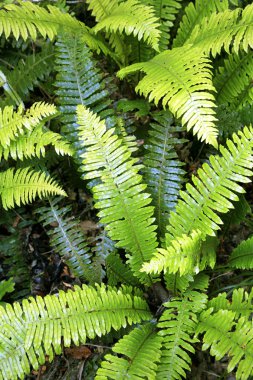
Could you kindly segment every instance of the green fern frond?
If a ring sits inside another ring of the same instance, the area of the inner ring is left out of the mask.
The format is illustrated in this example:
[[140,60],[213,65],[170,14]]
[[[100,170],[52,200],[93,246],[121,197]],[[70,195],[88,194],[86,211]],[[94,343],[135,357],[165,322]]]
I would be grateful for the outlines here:
[[130,379],[145,379],[154,380],[156,379],[157,363],[159,361],[161,353],[161,337],[158,336],[153,324],[147,324],[136,328],[117,342],[113,348],[113,352],[120,355],[120,357],[109,354],[105,356],[105,360],[101,362],[101,366],[98,370],[95,379],[96,380],[113,379],[117,380]]
[[56,114],[56,107],[53,105],[47,104],[43,102],[38,103],[34,103],[31,108],[24,113],[22,106],[19,106],[18,110],[15,112],[12,106],[7,106],[3,109],[4,110],[0,109],[0,144],[4,149],[10,144],[11,140],[15,140],[18,133],[22,134],[25,129],[30,130],[36,125],[44,118],[52,116]]
[[109,237],[118,242],[116,246],[125,248],[130,255],[129,262],[132,270],[136,276],[140,278],[142,282],[150,283],[150,277],[140,271],[141,266],[146,259],[151,257],[157,245],[153,214],[153,207],[147,205],[151,203],[150,195],[143,192],[147,185],[141,183],[142,177],[137,173],[142,166],[136,165],[137,159],[131,158],[131,154],[126,145],[121,145],[121,140],[118,136],[113,134],[114,130],[113,128],[106,131],[105,122],[100,120],[96,115],[86,109],[82,106],[78,106],[77,111],[78,122],[80,126],[79,131],[80,140],[86,149],[83,159],[84,168],[87,173],[85,176],[86,179],[100,178],[101,183],[92,188],[96,202],[95,207],[101,210],[99,214],[102,223],[106,225]]
[[50,74],[54,67],[52,63],[54,53],[51,45],[47,46],[39,53],[31,55],[27,55],[26,57],[20,59],[17,64],[13,70],[6,74],[9,82],[23,100],[25,95],[26,97],[30,91],[42,81],[46,79]]
[[102,74],[97,67],[97,62],[93,59],[90,51],[86,45],[84,44],[80,35],[64,35],[58,38],[56,45],[56,69],[58,73],[56,78],[57,80],[55,84],[57,88],[55,92],[58,97],[59,108],[62,114],[61,119],[63,123],[62,132],[73,145],[76,152],[74,158],[81,167],[81,161],[80,157],[84,150],[77,138],[76,107],[79,103],[89,107],[99,114],[101,118],[105,118],[108,128],[116,125],[116,119],[111,106],[110,94],[105,80]]
[[227,10],[217,13],[213,13],[208,17],[205,18],[195,27],[186,43],[191,44],[200,49],[207,54],[211,53],[215,57],[216,55],[221,53],[221,49],[224,48],[227,53],[229,54],[232,46],[236,54],[242,49],[247,53],[249,48],[253,48],[252,36],[253,30],[253,4],[250,4],[243,9],[237,8],[234,10]]
[[50,5],[47,6],[48,10],[31,2],[26,2],[20,1],[19,5],[13,4],[5,5],[0,11],[0,35],[4,35],[8,39],[12,32],[15,39],[18,40],[21,36],[25,41],[29,37],[36,41],[38,32],[45,38],[54,39],[60,32],[65,30],[66,32],[70,31],[73,33],[82,33],[82,36],[85,42],[91,49],[99,51],[101,50],[106,54],[110,53],[108,49],[101,41],[91,34],[89,28],[68,13],[64,13],[57,7]]
[[229,259],[229,263],[230,267],[240,269],[252,269],[253,267],[253,236],[248,239],[243,241],[233,250]]
[[162,112],[154,115],[154,122],[150,124],[149,137],[146,144],[144,146],[147,152],[144,157],[144,180],[148,186],[148,190],[152,197],[155,208],[155,213],[156,219],[160,233],[164,235],[166,226],[168,222],[170,212],[175,208],[183,180],[184,171],[182,168],[183,163],[180,162],[174,147],[175,145],[184,143],[186,140],[176,137],[176,133],[182,131],[182,127],[172,125],[173,121],[172,115],[168,112]]
[[189,2],[184,11],[185,13],[181,22],[175,38],[173,42],[173,47],[179,47],[185,44],[195,27],[202,21],[204,17],[210,17],[211,14],[214,13],[227,10],[228,8],[228,0],[211,0],[213,1],[205,0],[197,0],[194,2]]
[[186,371],[190,369],[191,359],[189,353],[194,353],[194,349],[193,345],[197,340],[194,336],[198,319],[196,313],[198,313],[204,309],[206,304],[207,298],[205,294],[192,291],[184,294],[182,298],[173,298],[164,304],[166,309],[160,319],[157,326],[160,330],[158,334],[163,338],[162,345],[162,353],[156,377],[157,380],[172,379],[181,379],[186,377]]
[[151,46],[154,50],[159,51],[159,40],[161,32],[158,28],[160,26],[157,22],[158,19],[154,16],[154,11],[152,7],[146,6],[142,4],[137,0],[128,0],[121,3],[116,7],[111,10],[110,14],[97,23],[97,25],[92,29],[96,33],[101,30],[105,29],[106,32],[111,33],[120,33],[124,32],[128,35],[132,34],[140,40],[142,40]]
[[117,0],[87,0],[88,8],[91,12],[92,16],[95,17],[96,22],[99,22],[105,18],[111,15],[114,10],[119,6],[119,1]]
[[49,207],[42,207],[37,210],[40,216],[39,220],[43,223],[44,227],[48,227],[52,223],[57,225],[53,228],[48,229],[47,233],[50,237],[50,245],[63,259],[68,265],[73,273],[76,277],[90,281],[92,281],[92,274],[91,253],[84,235],[78,225],[78,220],[65,216],[70,212],[71,208],[69,206],[61,207],[58,204],[60,200],[59,198],[55,198],[52,200],[49,199]]
[[218,103],[229,103],[232,109],[241,108],[247,104],[252,104],[253,94],[252,88],[253,66],[253,52],[249,51],[248,53],[236,54],[232,54],[227,57],[229,58],[225,60],[223,66],[219,68],[219,72],[214,78],[214,84],[216,88],[217,92],[216,98]]
[[252,363],[253,361],[253,337],[252,322],[247,320],[247,318],[241,317],[238,321],[234,312],[227,310],[221,310],[216,313],[212,314],[212,308],[200,313],[199,322],[196,329],[196,334],[204,333],[203,340],[203,350],[210,348],[210,354],[215,356],[216,360],[219,360],[228,354],[230,361],[227,368],[228,372],[232,371],[237,365],[236,378],[240,380],[248,380],[253,373]]
[[30,365],[36,369],[45,362],[46,354],[51,362],[55,354],[60,354],[62,350],[62,344],[68,348],[72,342],[77,345],[85,343],[87,338],[92,339],[96,336],[105,335],[113,329],[118,330],[128,324],[138,323],[144,320],[149,320],[151,316],[146,303],[141,297],[132,294],[130,288],[121,288],[117,291],[112,288],[103,286],[94,288],[83,285],[82,289],[76,286],[74,291],[65,292],[60,291],[58,295],[53,295],[44,297],[30,298],[14,305],[7,305],[5,309],[0,306],[0,380],[13,380],[19,377],[24,378],[24,375],[30,373]]
[[[178,269],[181,275],[188,273],[194,270],[199,270],[199,264],[203,242],[207,236],[214,236],[223,220],[216,213],[226,213],[233,208],[232,201],[239,201],[237,193],[244,193],[245,191],[242,186],[236,183],[246,183],[251,182],[249,178],[252,174],[253,160],[252,156],[253,140],[253,127],[246,128],[233,135],[233,140],[227,140],[227,148],[220,146],[220,150],[221,156],[210,156],[209,160],[210,164],[204,163],[202,167],[198,171],[196,176],[192,176],[192,184],[187,183],[186,190],[180,192],[181,199],[178,202],[175,212],[171,212],[166,237],[166,250],[162,249],[158,250],[151,262],[144,265],[144,270],[148,272],[159,272],[163,270],[167,270],[171,273],[175,273]],[[195,265],[191,266],[195,261]]]
[[209,301],[207,307],[212,308],[214,312],[218,312],[220,310],[229,310],[234,312],[237,319],[241,317],[249,318],[252,316],[253,308],[253,290],[252,288],[249,294],[244,288],[240,288],[234,290],[232,294],[232,300],[227,299],[227,293],[222,293],[217,296]]
[[41,198],[50,195],[61,195],[65,196],[66,194],[56,182],[44,172],[39,172],[32,170],[28,167],[23,169],[17,169],[14,173],[14,169],[9,169],[1,173],[0,174],[0,195],[2,202],[2,204],[5,209],[12,208],[16,203],[19,207],[21,203],[26,204],[33,201],[38,195],[40,199]]
[[6,160],[10,157],[16,160],[22,160],[26,158],[39,157],[37,158],[44,157],[46,152],[46,147],[51,144],[55,150],[58,155],[73,155],[73,150],[68,142],[69,141],[64,140],[60,134],[50,131],[43,127],[43,125],[39,125],[31,131],[26,131],[23,134],[16,136],[16,140],[10,142],[9,146],[3,148],[0,144],[0,161],[2,157]]
[[156,106],[161,99],[164,109],[168,106],[171,112],[177,117],[182,119],[182,124],[187,126],[187,130],[193,129],[193,134],[197,134],[199,139],[215,146],[217,146],[217,140],[218,131],[215,125],[214,96],[209,91],[215,91],[211,79],[210,60],[199,51],[201,50],[187,47],[177,48],[170,51],[166,51],[156,56],[151,60],[147,62],[137,63],[123,69],[118,72],[118,76],[121,78],[138,70],[145,72],[146,76],[137,84],[136,91],[148,98],[150,102],[154,101]]
[[184,294],[187,289],[190,290],[199,290],[204,291],[207,289],[208,285],[209,277],[202,272],[200,272],[200,273],[194,276],[190,274],[187,274],[183,276],[181,276],[177,273],[175,274],[165,273],[164,277],[166,285],[166,288],[170,291],[172,291],[174,295],[177,295],[179,291],[180,294]]
[[[15,283],[13,280],[13,278],[9,278],[8,280],[4,280],[0,282],[0,302],[4,296],[8,293],[12,293],[14,291]],[[1,301],[0,304],[1,306]]]
[[116,251],[112,251],[107,257],[105,261],[106,261],[106,272],[108,280],[108,284],[112,286],[116,286],[118,284],[125,284],[135,286],[140,285],[138,282],[137,278],[133,276],[133,274],[128,266],[122,261],[120,256],[119,255]]

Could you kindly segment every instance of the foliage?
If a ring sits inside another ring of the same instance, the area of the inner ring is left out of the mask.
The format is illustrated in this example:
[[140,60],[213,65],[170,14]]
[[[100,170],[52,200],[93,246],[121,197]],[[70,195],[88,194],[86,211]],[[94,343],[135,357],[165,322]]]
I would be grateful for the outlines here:
[[[253,5],[235,1],[127,0],[89,0],[76,4],[58,1],[53,4],[7,0],[2,3],[0,11],[0,88],[0,195],[1,199],[0,236],[0,380],[24,379],[30,372],[63,353],[64,347],[87,345],[93,356],[84,360],[85,376],[97,379],[180,379],[196,375],[191,366],[198,367],[197,351],[206,350],[218,361],[222,360],[226,372],[236,372],[236,378],[245,380],[253,376],[252,289],[252,183],[253,154],[252,77],[253,70],[252,49]],[[48,250],[31,254],[30,267],[36,266],[36,260],[46,261],[44,276],[58,263],[45,295],[30,297],[30,270],[22,239],[33,253],[28,236],[29,226],[36,224],[35,234],[42,248],[45,239]],[[200,367],[198,377],[204,377]]]

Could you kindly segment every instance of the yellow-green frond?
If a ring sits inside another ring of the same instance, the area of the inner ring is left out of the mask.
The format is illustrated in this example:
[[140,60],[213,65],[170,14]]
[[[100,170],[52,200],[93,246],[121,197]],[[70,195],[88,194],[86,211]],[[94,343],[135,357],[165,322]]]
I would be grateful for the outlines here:
[[155,50],[159,51],[159,38],[161,33],[159,29],[158,30],[159,24],[157,21],[158,19],[154,15],[154,11],[152,7],[146,6],[142,4],[137,0],[128,0],[125,2],[120,3],[118,7],[114,7],[108,16],[102,19],[93,29],[94,32],[97,32],[101,30],[105,29],[106,32],[120,33],[124,32],[128,35],[132,34],[138,38],[138,41],[142,39],[152,46]]
[[19,106],[18,110],[15,112],[12,106],[7,106],[3,109],[4,110],[0,109],[0,145],[4,148],[8,147],[11,141],[16,139],[17,133],[21,134],[26,129],[30,130],[36,125],[44,118],[55,115],[57,111],[54,105],[47,104],[43,102],[38,103],[34,103],[30,109],[25,112],[24,111],[22,106]]
[[201,140],[216,146],[218,131],[215,124],[214,97],[212,93],[215,89],[212,83],[212,77],[210,61],[207,57],[202,54],[200,50],[185,45],[184,47],[166,51],[158,55],[148,62],[144,62],[131,65],[119,71],[117,75],[121,78],[138,70],[142,71],[146,74],[136,87],[136,91],[148,98],[150,102],[153,101],[157,104],[161,101],[164,108],[169,107],[170,111],[177,117],[182,119],[182,123],[186,125],[188,130],[192,129],[194,134]]
[[31,202],[38,196],[41,198],[45,196],[52,195],[66,195],[65,191],[50,177],[44,172],[35,171],[27,167],[28,168],[13,170],[15,169],[9,169],[1,173],[0,174],[0,196],[4,208],[7,209],[13,207],[16,203],[19,207],[20,204],[26,204]]

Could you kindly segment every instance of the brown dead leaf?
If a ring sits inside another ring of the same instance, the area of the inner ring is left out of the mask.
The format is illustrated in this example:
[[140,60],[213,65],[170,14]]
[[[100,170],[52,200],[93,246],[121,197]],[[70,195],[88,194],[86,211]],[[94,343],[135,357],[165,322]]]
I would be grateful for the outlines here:
[[75,347],[65,348],[65,355],[68,356],[72,357],[73,359],[82,360],[87,359],[92,353],[90,349],[86,346],[78,346],[80,347]]
[[80,226],[82,230],[85,234],[89,231],[93,231],[99,228],[98,224],[96,223],[91,220],[85,220],[80,222]]

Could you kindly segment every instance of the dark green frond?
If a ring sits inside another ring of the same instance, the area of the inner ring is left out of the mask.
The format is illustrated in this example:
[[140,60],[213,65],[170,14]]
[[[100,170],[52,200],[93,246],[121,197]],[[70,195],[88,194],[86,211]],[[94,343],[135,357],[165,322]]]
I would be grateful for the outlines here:
[[196,334],[204,333],[203,340],[203,350],[210,348],[210,354],[215,356],[216,360],[220,360],[225,356],[229,356],[229,363],[227,369],[228,372],[232,371],[237,365],[236,378],[240,380],[248,380],[253,373],[253,369],[252,365],[253,359],[253,337],[252,322],[243,316],[237,321],[236,315],[233,311],[227,310],[221,310],[215,313],[212,312],[212,308],[201,313],[196,331]]
[[152,197],[155,208],[155,213],[156,219],[160,233],[164,235],[166,226],[168,222],[170,212],[175,208],[185,172],[182,168],[183,163],[179,161],[177,153],[175,149],[175,145],[184,143],[186,140],[177,137],[177,133],[183,131],[182,127],[173,125],[173,116],[168,112],[162,112],[154,116],[154,122],[150,124],[149,137],[144,147],[146,148],[146,153],[144,157],[144,180],[148,186],[148,190]]
[[127,335],[117,342],[113,348],[113,352],[120,355],[120,357],[111,355],[111,354],[105,356],[105,360],[101,364],[101,368],[97,371],[96,380],[112,379],[119,380],[128,379],[144,379],[155,380],[156,378],[157,364],[159,361],[161,353],[161,342],[162,340],[155,330],[154,325],[150,324],[139,327],[137,327]]
[[16,140],[12,140],[8,146],[4,149],[0,144],[0,161],[2,157],[6,160],[10,157],[16,160],[22,160],[28,158],[36,157],[40,158],[41,156],[44,157],[46,152],[47,145],[52,145],[58,155],[73,155],[73,150],[68,142],[59,134],[45,129],[41,123],[31,131],[26,131],[22,134],[16,136]]
[[105,118],[108,127],[115,126],[116,121],[109,97],[109,92],[107,88],[106,82],[102,74],[97,67],[98,63],[93,59],[90,51],[83,41],[80,35],[64,35],[58,38],[56,45],[56,60],[57,80],[55,84],[57,88],[56,93],[58,97],[59,108],[62,114],[61,119],[63,123],[62,131],[67,138],[73,145],[76,151],[75,158],[79,165],[81,165],[80,155],[83,153],[83,148],[78,140],[77,133],[78,127],[76,121],[76,105],[81,104],[89,107],[100,114],[101,118]]
[[22,304],[7,305],[5,309],[0,306],[0,380],[15,380],[19,377],[24,378],[24,374],[30,374],[30,365],[36,369],[45,362],[47,356],[51,362],[55,354],[60,354],[62,350],[62,344],[66,347],[70,346],[72,342],[76,345],[86,342],[87,338],[92,339],[96,336],[101,336],[109,333],[112,329],[117,330],[129,324],[138,323],[144,320],[149,320],[151,316],[146,303],[141,297],[132,294],[130,288],[121,288],[117,290],[103,286],[94,288],[83,285],[82,289],[76,286],[74,291],[65,292],[60,291],[58,295],[48,295],[44,298],[38,297],[22,301]]
[[237,52],[242,49],[247,52],[249,48],[253,48],[252,34],[253,32],[253,4],[250,4],[243,9],[237,8],[234,10],[227,10],[217,13],[213,13],[208,17],[205,18],[195,27],[187,41],[188,44],[192,44],[207,54],[211,53],[215,57],[216,55],[221,53],[221,49],[224,48],[227,53],[230,53],[232,46],[236,54]]
[[196,314],[205,308],[207,297],[207,295],[192,291],[189,291],[184,294],[182,298],[173,298],[164,304],[166,309],[160,319],[157,326],[160,330],[158,334],[163,338],[162,345],[162,353],[156,377],[157,380],[172,379],[181,379],[186,377],[186,371],[190,369],[191,359],[189,353],[194,353],[194,349],[193,345],[197,340],[194,336],[198,320]]
[[[13,278],[9,278],[8,280],[4,280],[0,282],[0,302],[4,296],[8,293],[12,293],[14,291],[15,285],[15,281],[14,283]],[[0,304],[1,306],[1,301]]]
[[133,274],[128,266],[124,263],[123,262],[119,255],[116,251],[112,251],[107,257],[106,260],[106,272],[108,280],[108,284],[114,286],[118,284],[125,284],[135,286],[140,285],[138,282],[137,278],[133,276]]
[[251,182],[249,178],[252,174],[253,160],[252,151],[253,127],[246,128],[233,135],[233,140],[227,140],[227,148],[220,146],[220,150],[221,156],[210,156],[209,160],[210,164],[206,163],[199,169],[196,176],[192,176],[192,184],[187,183],[186,190],[180,192],[181,199],[178,202],[175,212],[171,212],[166,237],[166,250],[160,249],[150,263],[145,264],[144,269],[148,272],[159,272],[164,269],[172,273],[176,273],[178,269],[181,274],[189,273],[191,265],[195,262],[196,268],[193,264],[192,270],[199,271],[199,263],[201,252],[203,248],[203,241],[208,236],[214,236],[222,221],[217,212],[222,213],[226,213],[233,208],[232,201],[239,201],[237,193],[245,193],[244,188],[237,183],[246,183]]
[[156,105],[161,101],[164,108],[168,107],[175,116],[182,119],[182,124],[187,126],[187,130],[193,129],[193,134],[197,134],[199,139],[216,146],[218,131],[215,125],[214,96],[209,91],[215,91],[212,82],[212,77],[210,61],[207,57],[202,54],[200,50],[185,45],[184,47],[166,51],[156,56],[148,62],[137,63],[129,66],[119,71],[117,75],[121,78],[139,70],[147,74],[140,81],[136,87],[136,91],[148,98],[149,102],[154,101]]
[[138,38],[138,40],[142,40],[151,46],[155,50],[159,51],[159,40],[161,32],[158,30],[159,24],[157,23],[158,19],[155,16],[153,8],[142,4],[137,0],[128,0],[124,2],[121,2],[118,6],[112,7],[108,16],[102,18],[92,30],[96,33],[101,30],[105,29],[106,32],[111,33],[120,33],[124,32],[128,35],[132,34]]
[[219,12],[228,9],[228,0],[197,0],[194,2],[189,2],[184,11],[185,13],[181,22],[175,39],[173,42],[173,47],[179,47],[185,44],[190,36],[194,28],[202,21],[204,17],[209,17],[213,13]]
[[3,207],[6,209],[14,207],[14,205],[26,204],[32,202],[37,196],[40,198],[51,195],[60,195],[65,196],[66,194],[64,190],[50,177],[44,172],[34,171],[29,167],[22,169],[17,169],[14,173],[14,169],[9,169],[1,173],[0,174],[0,195],[2,202]]
[[234,290],[232,294],[232,300],[230,301],[227,297],[227,293],[222,293],[208,302],[208,308],[212,308],[214,312],[218,312],[220,310],[229,310],[235,312],[236,318],[240,318],[242,316],[249,319],[252,315],[253,309],[253,290],[252,288],[249,294],[244,288],[240,288]]
[[48,45],[39,53],[31,55],[21,58],[13,70],[6,74],[10,84],[22,98],[22,99],[40,83],[40,82],[45,80],[50,74],[54,68],[53,61],[54,54],[52,46]]
[[241,108],[248,104],[252,104],[253,94],[252,84],[253,70],[253,52],[249,51],[248,53],[236,54],[232,54],[227,57],[229,58],[225,60],[223,66],[219,68],[219,71],[214,78],[214,84],[216,88],[217,92],[216,97],[218,103],[229,103],[232,109],[236,109]]
[[83,39],[90,48],[98,51],[102,50],[105,54],[110,53],[106,47],[101,41],[91,34],[89,28],[68,13],[64,13],[58,8],[48,4],[48,10],[31,2],[20,2],[18,5],[14,4],[5,5],[0,11],[0,35],[4,35],[7,39],[12,34],[17,41],[21,36],[25,41],[29,36],[34,40],[36,40],[38,32],[45,38],[54,39],[59,32],[63,31],[75,33],[82,33]]
[[78,224],[78,220],[67,215],[72,209],[68,206],[59,206],[60,198],[54,198],[53,200],[49,200],[49,207],[40,207],[37,211],[40,215],[39,221],[43,223],[44,227],[47,227],[52,224],[56,226],[47,230],[47,233],[50,237],[50,245],[63,259],[68,265],[74,275],[78,278],[84,279],[92,282],[93,273],[91,261],[91,253],[85,238]]
[[87,173],[84,179],[91,179],[98,178],[102,181],[92,189],[96,202],[95,207],[101,210],[99,214],[102,223],[105,224],[108,234],[112,239],[117,241],[116,246],[124,248],[130,253],[129,262],[132,270],[136,276],[140,278],[143,282],[150,283],[151,278],[145,274],[139,271],[144,261],[152,256],[157,244],[153,214],[153,207],[147,205],[151,203],[150,195],[143,192],[147,185],[141,184],[142,178],[138,171],[142,166],[136,164],[137,159],[131,157],[131,153],[125,144],[121,144],[121,139],[114,132],[113,128],[106,131],[105,122],[100,120],[96,115],[86,109],[82,106],[78,106],[77,111],[77,115],[79,126],[79,133],[80,141],[86,149],[83,159],[84,168]]
[[229,259],[229,264],[232,268],[243,269],[253,269],[253,236],[248,239],[243,241],[233,250]]
[[12,106],[7,106],[3,109],[4,110],[0,109],[0,143],[3,148],[8,147],[10,144],[11,140],[16,140],[16,135],[19,133],[23,133],[23,130],[27,129],[30,130],[40,122],[44,118],[55,115],[57,111],[54,105],[47,104],[43,102],[34,103],[31,108],[24,113],[23,107],[21,105],[16,112]]

